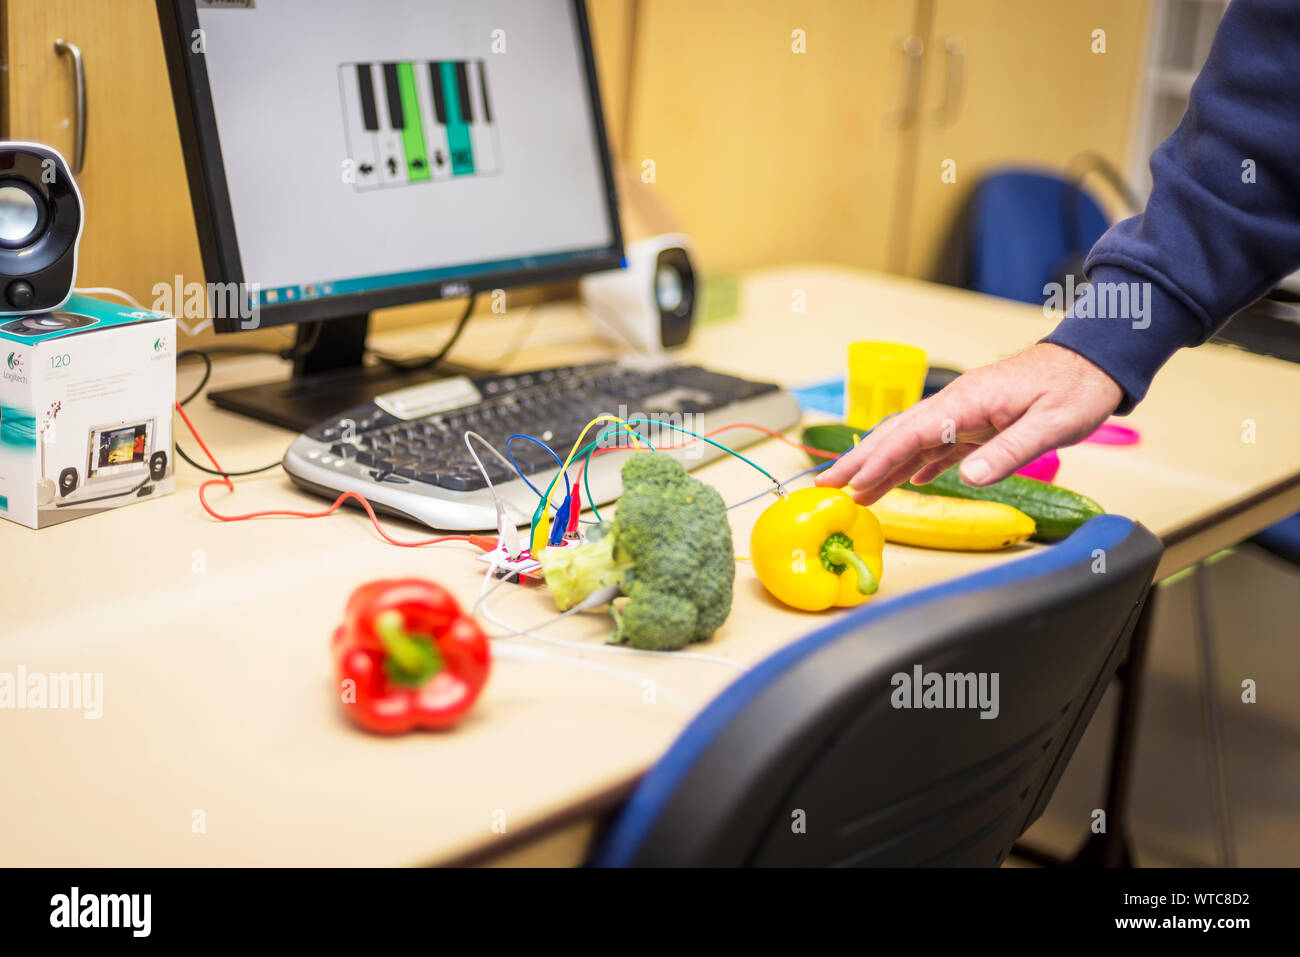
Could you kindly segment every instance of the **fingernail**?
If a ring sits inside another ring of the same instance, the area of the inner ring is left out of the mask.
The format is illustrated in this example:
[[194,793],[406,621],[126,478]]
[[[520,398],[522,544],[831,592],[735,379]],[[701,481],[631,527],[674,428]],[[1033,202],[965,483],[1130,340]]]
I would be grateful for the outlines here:
[[992,468],[986,460],[980,459],[967,459],[962,465],[960,470],[966,480],[971,483],[978,483],[986,479],[992,473]]

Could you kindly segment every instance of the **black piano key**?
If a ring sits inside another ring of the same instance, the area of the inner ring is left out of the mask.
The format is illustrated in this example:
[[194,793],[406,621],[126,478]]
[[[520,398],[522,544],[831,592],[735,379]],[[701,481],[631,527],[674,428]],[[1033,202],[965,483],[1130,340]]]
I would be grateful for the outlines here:
[[438,62],[429,62],[429,71],[437,122],[444,127],[447,123],[447,113],[439,66]]
[[356,69],[364,129],[371,132],[378,132],[379,126],[371,68],[370,64],[358,64]]
[[478,70],[479,83],[482,95],[483,119],[485,123],[490,124],[493,122],[486,80],[486,71],[483,61],[479,60],[476,65]]
[[466,61],[458,61],[455,65],[456,78],[460,103],[461,120],[468,125],[473,122],[473,114],[469,91],[467,65]]
[[405,126],[404,114],[401,103],[401,97],[397,67],[397,63],[384,63],[383,68],[390,123],[393,130],[403,130]]

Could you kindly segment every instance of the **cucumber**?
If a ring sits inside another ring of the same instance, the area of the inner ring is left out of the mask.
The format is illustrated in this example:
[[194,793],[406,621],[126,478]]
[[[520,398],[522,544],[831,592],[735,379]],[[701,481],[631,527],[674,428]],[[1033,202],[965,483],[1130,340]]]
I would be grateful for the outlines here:
[[854,428],[845,424],[833,423],[813,425],[805,428],[801,434],[801,443],[809,448],[825,451],[828,455],[820,456],[808,453],[811,461],[815,464],[823,464],[852,448],[856,443],[868,430]]
[[[1063,539],[1093,517],[1104,513],[1104,509],[1091,499],[1067,489],[1024,476],[1014,475],[992,485],[980,488],[969,486],[959,476],[958,467],[954,466],[923,487],[905,483],[900,487],[914,492],[980,501],[996,502],[1012,506],[1034,519],[1036,525],[1035,540],[1051,542]],[[837,456],[853,447],[856,437],[860,437],[867,431],[840,424],[812,425],[803,431],[801,439],[803,445]],[[809,455],[818,464],[828,461],[828,457]]]
[[925,486],[916,486],[905,482],[902,487],[913,491],[950,497],[1007,504],[1029,515],[1036,523],[1035,540],[1052,542],[1064,539],[1090,519],[1104,513],[1104,509],[1091,499],[1067,489],[1024,476],[1013,475],[989,486],[978,488],[967,485],[958,475],[958,467],[954,466]]

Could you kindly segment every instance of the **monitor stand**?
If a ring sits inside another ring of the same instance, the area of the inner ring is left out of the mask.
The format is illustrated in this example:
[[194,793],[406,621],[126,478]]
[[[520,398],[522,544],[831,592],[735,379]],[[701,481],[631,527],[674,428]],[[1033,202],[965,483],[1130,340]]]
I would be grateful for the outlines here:
[[484,375],[484,371],[443,362],[438,368],[404,372],[383,364],[363,364],[370,315],[363,314],[324,321],[317,332],[312,323],[298,325],[292,376],[285,380],[209,392],[207,397],[218,407],[302,433],[323,421],[386,392],[452,375]]

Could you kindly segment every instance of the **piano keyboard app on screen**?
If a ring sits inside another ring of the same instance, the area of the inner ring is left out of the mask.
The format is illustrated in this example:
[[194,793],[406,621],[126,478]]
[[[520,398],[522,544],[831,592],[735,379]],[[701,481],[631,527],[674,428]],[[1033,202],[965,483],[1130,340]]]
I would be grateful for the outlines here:
[[368,63],[350,63],[339,66],[346,137],[357,191],[447,180],[455,177],[497,174],[500,170],[499,143],[491,109],[483,60]]

